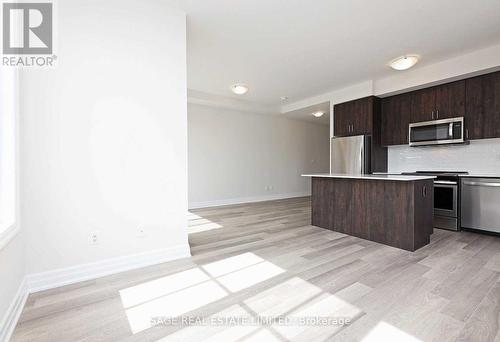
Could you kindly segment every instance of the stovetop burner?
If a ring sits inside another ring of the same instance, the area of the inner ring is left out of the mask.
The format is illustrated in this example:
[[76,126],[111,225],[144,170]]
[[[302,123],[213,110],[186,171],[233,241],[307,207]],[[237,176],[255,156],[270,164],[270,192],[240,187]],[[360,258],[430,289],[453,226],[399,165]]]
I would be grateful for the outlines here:
[[418,171],[414,172],[406,172],[401,174],[406,175],[423,175],[423,174],[436,177],[435,182],[438,181],[451,181],[457,183],[459,182],[459,176],[468,174],[468,172],[462,171]]
[[440,176],[454,176],[470,174],[468,172],[464,171],[417,171],[415,172],[406,172],[402,174],[407,175],[411,175],[422,174]]
[[416,173],[421,174],[425,174],[448,175],[455,175],[468,174],[468,172],[464,171],[416,171]]

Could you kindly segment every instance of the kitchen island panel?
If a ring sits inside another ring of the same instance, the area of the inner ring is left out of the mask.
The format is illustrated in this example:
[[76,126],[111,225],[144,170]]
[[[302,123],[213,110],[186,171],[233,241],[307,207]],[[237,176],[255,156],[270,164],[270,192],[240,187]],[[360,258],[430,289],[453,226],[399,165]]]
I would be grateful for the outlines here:
[[433,179],[420,180],[405,182],[385,180],[335,178],[326,177],[312,177],[312,224],[316,226],[403,249],[413,251],[429,243],[433,228]]

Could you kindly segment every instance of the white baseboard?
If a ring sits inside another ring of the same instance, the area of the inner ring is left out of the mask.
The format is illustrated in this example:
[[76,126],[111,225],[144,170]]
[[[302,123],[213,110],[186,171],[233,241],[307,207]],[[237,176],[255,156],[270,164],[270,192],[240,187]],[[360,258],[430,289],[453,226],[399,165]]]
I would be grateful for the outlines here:
[[9,341],[16,326],[25,304],[29,293],[25,277],[21,283],[16,294],[13,299],[11,303],[0,324],[0,341],[5,342]]
[[180,245],[164,249],[156,250],[133,255],[114,258],[92,263],[84,264],[50,271],[27,275],[27,285],[30,293],[32,293],[54,288],[79,282],[94,279],[105,276],[130,270],[157,264],[191,256],[189,246],[187,243],[184,245]]
[[92,263],[78,265],[61,269],[33,274],[25,276],[12,302],[3,319],[0,323],[0,342],[9,341],[23,309],[29,294],[58,287],[122,272],[130,270],[149,266],[191,256],[188,243],[178,246],[110,259]]
[[114,258],[92,263],[78,265],[66,268],[51,271],[32,274],[25,276],[8,310],[0,323],[0,342],[9,341],[24,307],[29,294],[58,287],[122,272],[130,270],[149,266],[191,256],[188,243],[164,249],[156,250],[133,255]]
[[290,198],[303,197],[312,195],[309,190],[304,192],[300,192],[283,194],[277,194],[269,195],[238,198],[227,199],[210,201],[200,202],[193,202],[188,205],[189,209],[195,209],[221,206],[247,203],[267,201],[274,200]]

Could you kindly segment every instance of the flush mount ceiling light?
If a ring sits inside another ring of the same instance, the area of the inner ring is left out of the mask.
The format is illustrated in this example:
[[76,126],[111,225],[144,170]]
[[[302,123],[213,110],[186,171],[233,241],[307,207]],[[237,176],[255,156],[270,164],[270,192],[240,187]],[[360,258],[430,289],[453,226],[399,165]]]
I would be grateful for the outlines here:
[[397,58],[390,62],[390,67],[396,70],[406,70],[410,68],[416,64],[419,60],[419,56],[417,55],[408,55]]
[[233,84],[230,88],[233,93],[239,95],[243,95],[247,93],[249,89],[247,85],[240,83],[236,83],[238,84]]
[[318,111],[311,114],[317,118],[323,117],[322,116],[326,113],[322,111]]

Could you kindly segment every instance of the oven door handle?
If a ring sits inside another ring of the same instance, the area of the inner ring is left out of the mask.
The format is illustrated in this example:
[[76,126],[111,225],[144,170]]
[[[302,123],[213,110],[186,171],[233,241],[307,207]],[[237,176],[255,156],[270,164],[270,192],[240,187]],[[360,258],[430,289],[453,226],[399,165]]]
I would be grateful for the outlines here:
[[458,185],[458,183],[457,182],[449,181],[442,181],[436,180],[438,181],[434,181],[434,184],[447,185]]

